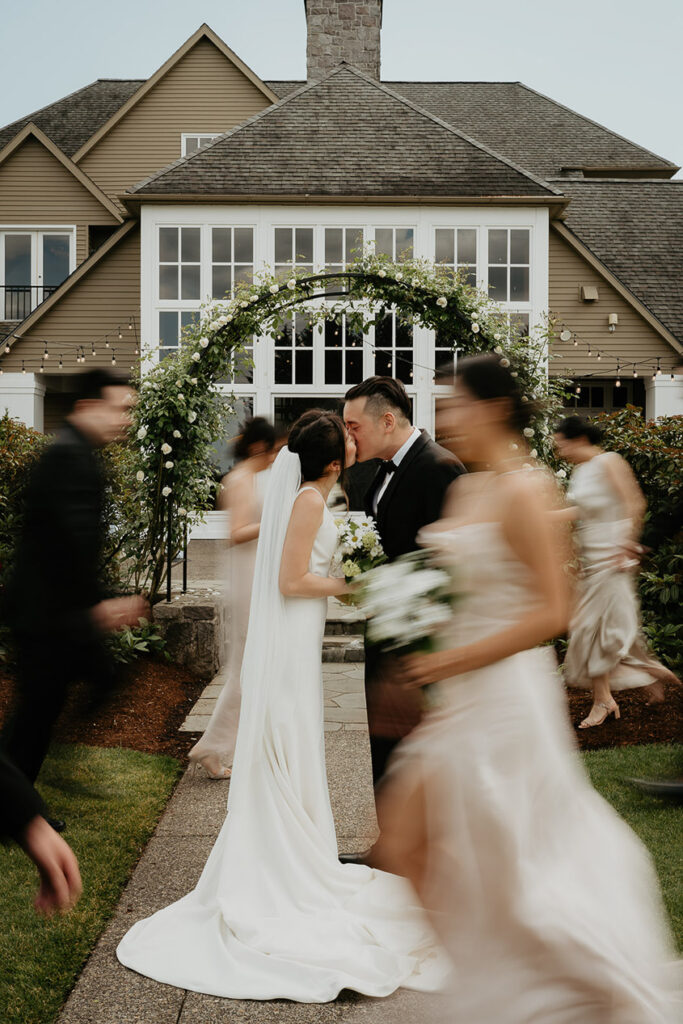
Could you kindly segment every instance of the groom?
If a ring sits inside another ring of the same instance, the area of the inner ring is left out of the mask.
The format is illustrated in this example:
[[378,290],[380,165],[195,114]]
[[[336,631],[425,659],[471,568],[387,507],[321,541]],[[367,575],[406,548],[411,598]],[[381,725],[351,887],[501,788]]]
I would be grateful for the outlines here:
[[[365,498],[365,512],[375,519],[385,552],[390,560],[418,548],[416,538],[421,528],[439,518],[446,490],[453,481],[464,469],[454,456],[434,442],[428,434],[411,425],[411,403],[403,384],[394,378],[373,376],[350,389],[345,396],[344,421],[356,444],[358,461],[383,460]],[[420,721],[421,703],[420,691],[402,689],[392,682],[391,659],[366,646],[365,675],[366,696],[374,785],[382,779],[389,756],[396,745]]]

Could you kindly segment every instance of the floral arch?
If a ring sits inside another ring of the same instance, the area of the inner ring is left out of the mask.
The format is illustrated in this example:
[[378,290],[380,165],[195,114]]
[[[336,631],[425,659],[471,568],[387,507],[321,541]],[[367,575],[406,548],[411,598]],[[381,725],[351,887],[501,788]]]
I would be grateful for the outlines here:
[[154,597],[158,594],[173,556],[182,548],[188,521],[197,520],[213,505],[217,486],[211,472],[211,449],[233,412],[216,394],[215,384],[231,379],[237,357],[245,352],[245,342],[258,336],[275,336],[292,313],[304,313],[311,323],[346,320],[364,332],[392,309],[401,320],[435,331],[459,355],[493,351],[518,375],[524,397],[539,410],[529,439],[540,459],[550,456],[547,422],[548,410],[556,405],[562,385],[547,378],[549,324],[531,337],[513,337],[506,314],[483,293],[423,261],[392,262],[367,251],[345,272],[292,275],[287,281],[263,273],[255,284],[241,288],[231,300],[207,303],[198,322],[185,331],[178,352],[155,364],[142,375],[131,435],[130,470],[135,482],[131,498],[137,521],[127,549],[133,586]]

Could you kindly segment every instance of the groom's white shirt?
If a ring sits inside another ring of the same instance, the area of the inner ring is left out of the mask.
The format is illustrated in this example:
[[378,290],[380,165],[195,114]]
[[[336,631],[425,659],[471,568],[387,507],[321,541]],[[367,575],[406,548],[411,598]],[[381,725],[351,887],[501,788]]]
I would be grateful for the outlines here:
[[[420,435],[420,431],[417,427],[413,427],[413,431],[407,440],[401,447],[391,460],[397,468],[411,447]],[[394,471],[387,474],[380,488],[374,498],[373,505],[373,512],[376,516],[379,504],[393,476]]]

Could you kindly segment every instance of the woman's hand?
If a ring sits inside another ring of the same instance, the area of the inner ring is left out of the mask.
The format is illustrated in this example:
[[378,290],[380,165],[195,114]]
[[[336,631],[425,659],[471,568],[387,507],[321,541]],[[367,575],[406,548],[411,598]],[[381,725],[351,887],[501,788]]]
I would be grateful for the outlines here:
[[469,647],[462,647],[447,651],[405,656],[399,659],[399,682],[408,689],[412,689],[422,687],[470,670],[474,667],[471,653]]

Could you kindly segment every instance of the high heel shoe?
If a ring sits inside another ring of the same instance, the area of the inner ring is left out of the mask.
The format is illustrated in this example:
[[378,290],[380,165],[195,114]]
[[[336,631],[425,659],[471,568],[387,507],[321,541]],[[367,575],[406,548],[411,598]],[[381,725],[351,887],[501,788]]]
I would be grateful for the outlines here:
[[[595,702],[588,716],[580,723],[579,728],[584,729],[600,726],[606,721],[610,714],[614,714],[616,720],[620,719],[620,710],[618,705],[614,702],[610,705],[600,702]],[[593,713],[598,708],[602,709],[602,713],[598,711],[594,718]]]
[[231,774],[231,768],[221,765],[219,759],[214,755],[209,754],[201,756],[194,755],[190,752],[189,757],[190,764],[193,768],[195,776],[200,767],[203,769],[207,777],[211,780],[226,780],[230,778]]

